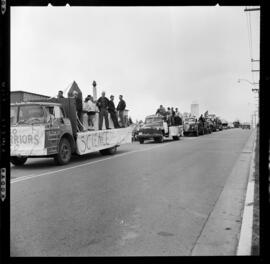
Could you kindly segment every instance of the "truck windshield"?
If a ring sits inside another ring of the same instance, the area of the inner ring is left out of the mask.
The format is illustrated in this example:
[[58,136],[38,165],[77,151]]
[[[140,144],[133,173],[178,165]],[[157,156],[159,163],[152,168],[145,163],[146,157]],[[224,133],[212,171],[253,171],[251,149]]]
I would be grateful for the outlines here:
[[41,123],[45,122],[44,112],[42,106],[36,105],[25,105],[19,107],[19,119],[17,123],[33,124],[37,123]]
[[188,122],[196,122],[196,119],[194,118],[189,118],[184,121]]
[[10,113],[10,125],[15,125],[17,122],[17,118],[18,114],[17,116],[18,111],[18,107],[16,106],[11,106]]
[[149,118],[146,118],[145,123],[146,124],[153,124],[162,125],[163,123],[162,124],[162,119],[160,118],[153,117]]

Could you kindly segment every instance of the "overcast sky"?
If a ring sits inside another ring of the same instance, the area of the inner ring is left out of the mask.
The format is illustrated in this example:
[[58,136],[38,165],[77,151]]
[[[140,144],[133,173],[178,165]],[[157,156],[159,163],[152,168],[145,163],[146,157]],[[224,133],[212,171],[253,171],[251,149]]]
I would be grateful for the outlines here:
[[[107,97],[114,93],[118,103],[118,95],[122,93],[133,120],[144,119],[146,115],[153,114],[160,105],[178,107],[181,112],[189,112],[191,103],[195,101],[199,104],[200,114],[207,110],[229,121],[234,121],[237,117],[242,121],[250,121],[252,111],[254,111],[255,95],[251,91],[252,86],[247,81],[237,82],[239,78],[252,81],[247,21],[247,12],[244,12],[244,7],[80,7],[11,7],[11,90],[23,90],[52,96],[56,96],[58,90],[64,90],[75,80],[85,96],[92,93],[92,81],[97,80],[98,95],[105,89]],[[252,57],[259,60],[259,12],[250,12],[252,31]],[[259,73],[254,73],[254,81],[258,82]]]

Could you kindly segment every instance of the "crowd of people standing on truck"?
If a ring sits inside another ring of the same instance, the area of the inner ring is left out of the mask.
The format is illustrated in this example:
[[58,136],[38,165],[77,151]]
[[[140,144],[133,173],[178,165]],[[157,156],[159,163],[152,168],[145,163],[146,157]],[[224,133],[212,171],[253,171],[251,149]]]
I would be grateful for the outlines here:
[[167,107],[167,111],[166,109],[163,105],[159,105],[161,106],[157,109],[156,114],[159,115],[163,116],[165,121],[167,122],[169,126],[180,125],[184,124],[180,113],[178,109],[178,108],[171,107]]
[[[110,101],[106,96],[105,91],[102,91],[101,96],[95,101],[93,96],[89,95],[83,101],[82,98],[75,89],[69,97],[75,98],[75,102],[78,121],[78,128],[80,131],[89,130],[94,130],[94,125],[96,117],[96,113],[98,113],[98,129],[102,131],[103,125],[103,120],[105,120],[105,125],[106,129],[111,129],[109,126],[109,115],[110,115],[114,128],[122,128],[127,126],[127,121],[125,116],[126,104],[123,98],[123,95],[119,95],[119,101],[117,107],[115,106],[114,99],[114,95],[110,95]],[[88,128],[85,128],[83,124],[84,115],[87,115],[87,122]],[[64,98],[63,91],[59,91],[57,97],[58,98]]]

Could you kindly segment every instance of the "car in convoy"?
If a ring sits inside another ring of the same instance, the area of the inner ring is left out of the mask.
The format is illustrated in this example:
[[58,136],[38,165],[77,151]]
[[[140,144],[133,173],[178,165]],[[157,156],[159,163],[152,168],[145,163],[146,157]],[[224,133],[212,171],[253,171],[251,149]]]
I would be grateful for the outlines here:
[[204,134],[204,128],[203,123],[198,121],[196,117],[188,117],[184,119],[184,134],[185,136],[190,135],[198,136]]
[[54,98],[45,102],[24,102],[11,104],[10,129],[10,159],[11,163],[18,166],[24,164],[29,157],[50,157],[54,158],[55,162],[60,165],[67,164],[70,160],[72,154],[83,155],[93,152],[98,151],[103,155],[114,154],[119,146],[124,143],[131,143],[131,130],[129,127],[125,128],[94,131],[79,131],[78,127],[75,102],[75,98],[66,98],[58,99]]
[[163,116],[159,115],[150,115],[145,118],[145,121],[143,125],[139,130],[138,133],[138,139],[141,145],[146,140],[152,139],[156,142],[161,143],[165,140],[163,139],[168,139],[179,140],[179,139],[183,134],[183,126],[181,125],[169,125],[168,123]]
[[228,125],[229,130],[230,129],[234,128],[234,126],[232,122],[229,122]]
[[233,123],[234,128],[240,128],[241,126],[241,122],[240,124],[239,120],[235,120]]
[[227,121],[223,119],[222,122],[222,129],[228,129],[228,121]]
[[218,131],[222,131],[223,129],[222,122],[220,118],[218,117],[216,117],[216,130]]
[[244,129],[251,129],[251,127],[250,123],[246,122],[244,122],[243,124],[242,122],[241,128]]
[[212,119],[208,118],[205,118],[204,127],[204,133],[202,134],[209,134],[213,132],[214,128],[214,121],[213,123]]

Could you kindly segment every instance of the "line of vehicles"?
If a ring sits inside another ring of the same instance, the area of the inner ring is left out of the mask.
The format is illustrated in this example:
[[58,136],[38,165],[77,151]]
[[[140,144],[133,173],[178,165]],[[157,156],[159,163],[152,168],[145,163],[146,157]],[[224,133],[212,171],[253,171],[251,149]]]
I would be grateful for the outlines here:
[[[151,115],[146,117],[145,122],[138,125],[134,127],[132,135],[134,141],[139,141],[142,145],[145,140],[153,140],[160,143],[164,141],[164,139],[169,139],[178,140],[182,136],[197,136],[207,134],[214,132],[219,131],[226,129],[238,127],[232,123],[228,123],[228,122],[217,117],[213,114],[209,114],[201,119],[194,116],[189,116],[183,117],[181,125],[169,125],[165,118],[160,115]],[[250,128],[250,126],[246,125],[242,128]]]
[[79,131],[77,124],[76,107],[74,98],[63,98],[59,99],[54,98],[42,101],[23,102],[11,104],[10,129],[10,162],[18,167],[24,165],[28,158],[47,157],[54,158],[56,164],[61,165],[69,163],[72,155],[84,155],[89,153],[98,151],[103,155],[107,155],[114,154],[121,144],[132,143],[132,140],[137,140],[142,144],[147,140],[153,140],[158,143],[162,143],[166,139],[178,140],[183,136],[191,135],[198,136],[229,128],[228,123],[222,121],[213,115],[209,115],[202,120],[190,116],[185,118],[179,123],[171,123],[162,116],[158,114],[147,116],[144,123],[138,126],[130,126],[125,128],[96,130],[92,131]]

